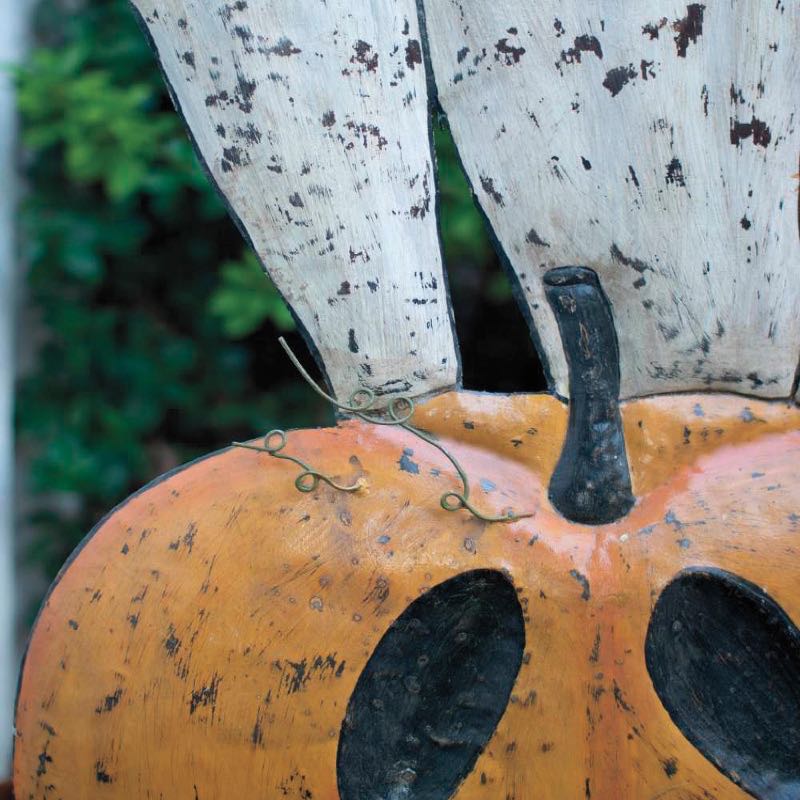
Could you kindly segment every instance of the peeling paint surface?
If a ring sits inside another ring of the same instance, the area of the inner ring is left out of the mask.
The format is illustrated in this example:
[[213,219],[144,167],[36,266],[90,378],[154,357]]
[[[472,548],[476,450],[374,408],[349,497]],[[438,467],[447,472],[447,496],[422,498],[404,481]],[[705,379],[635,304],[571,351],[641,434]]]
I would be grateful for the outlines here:
[[134,0],[145,30],[152,40],[174,97],[208,170],[280,292],[292,308],[316,350],[337,396],[345,402],[353,391],[366,385],[382,398],[404,391],[416,397],[456,386],[459,378],[459,365],[436,225],[433,164],[430,146],[427,88],[415,0],[328,0],[303,13],[289,0],[266,4],[247,1],[202,3],[195,0]]
[[544,298],[542,276],[553,266],[587,266],[597,271],[612,303],[620,343],[623,398],[675,391],[721,390],[766,397],[790,397],[800,352],[798,198],[798,110],[800,17],[796,4],[755,0],[705,4],[655,0],[632,4],[616,0],[522,2],[518,0],[425,0],[427,33],[437,91],[473,187],[515,272],[553,378],[554,390],[567,397],[567,367],[553,316]]
[[[414,445],[415,473],[398,468],[397,458],[409,445],[408,432],[351,421],[329,429],[290,432],[293,451],[347,482],[363,476],[370,487],[365,495],[341,494],[325,486],[306,496],[294,487],[294,466],[248,450],[229,449],[163,478],[119,506],[92,534],[56,582],[35,626],[21,680],[16,720],[15,781],[18,797],[106,798],[255,797],[312,800],[337,798],[337,753],[352,703],[380,701],[383,677],[413,709],[434,679],[441,716],[400,715],[409,735],[426,738],[421,750],[401,736],[398,760],[443,749],[460,780],[452,800],[583,798],[587,781],[595,798],[672,797],[676,785],[687,796],[745,800],[748,796],[684,737],[670,720],[649,676],[644,646],[654,602],[679,572],[698,566],[723,569],[762,588],[796,623],[800,618],[800,504],[795,490],[800,478],[800,408],[727,395],[687,395],[623,402],[621,412],[637,504],[623,520],[589,527],[568,522],[547,502],[548,484],[563,443],[569,409],[551,396],[448,393],[418,405],[419,423],[452,451],[476,483],[491,474],[494,490],[481,493],[481,504],[497,514],[509,505],[536,513],[510,525],[489,525],[467,514],[448,514],[437,505],[441,493],[459,481],[435,449]],[[476,627],[458,613],[461,603],[442,604],[435,587],[476,570],[493,570],[518,600],[525,641],[519,673],[491,703],[498,726],[478,755],[470,744],[487,736],[482,714],[470,721],[475,698],[490,685],[446,680],[447,649],[469,653],[460,676],[479,675],[488,667]],[[385,765],[387,778],[399,788],[414,784],[413,764]],[[427,596],[431,613],[415,613]],[[356,689],[370,675],[367,695]],[[389,698],[386,715],[399,712]]]

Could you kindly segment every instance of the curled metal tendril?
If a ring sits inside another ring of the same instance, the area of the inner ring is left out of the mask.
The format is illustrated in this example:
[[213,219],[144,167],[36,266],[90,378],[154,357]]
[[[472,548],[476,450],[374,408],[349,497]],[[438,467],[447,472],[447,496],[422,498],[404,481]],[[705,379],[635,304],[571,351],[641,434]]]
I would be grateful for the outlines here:
[[[392,398],[384,412],[373,409],[378,396],[369,388],[359,388],[351,394],[347,403],[342,403],[322,390],[295,356],[282,336],[279,342],[298,371],[313,390],[321,397],[341,411],[351,414],[370,424],[396,426],[406,430],[437,449],[450,461],[463,485],[462,492],[452,491],[445,492],[440,499],[440,506],[449,513],[464,509],[480,520],[491,523],[500,522],[510,522],[533,516],[529,513],[520,514],[510,511],[498,516],[488,515],[476,508],[470,501],[470,486],[468,476],[453,455],[430,435],[414,427],[410,422],[415,412],[415,404],[411,398],[401,397]],[[266,452],[275,457],[290,460],[305,469],[294,482],[300,492],[313,492],[321,479],[338,490],[356,492],[362,485],[361,481],[350,487],[341,486],[328,477],[314,470],[302,461],[292,456],[279,453],[286,446],[286,434],[282,431],[273,431],[266,435],[263,447],[234,443],[240,447]],[[270,444],[275,438],[279,438],[277,445]]]
[[233,446],[258,452],[264,452],[276,458],[291,461],[304,469],[295,480],[296,489],[303,493],[310,493],[316,490],[321,480],[336,489],[345,492],[355,492],[362,488],[364,484],[363,479],[359,479],[354,485],[346,486],[338,483],[329,476],[315,470],[309,465],[297,457],[281,452],[287,446],[287,437],[285,432],[281,430],[272,430],[265,436],[263,447],[234,441]]

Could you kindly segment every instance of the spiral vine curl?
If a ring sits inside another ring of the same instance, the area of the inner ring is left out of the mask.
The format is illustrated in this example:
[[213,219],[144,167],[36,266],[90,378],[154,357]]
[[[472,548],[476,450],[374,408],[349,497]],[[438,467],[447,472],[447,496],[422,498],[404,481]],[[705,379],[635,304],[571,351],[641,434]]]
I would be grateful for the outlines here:
[[294,456],[280,452],[287,446],[287,436],[285,431],[277,429],[265,434],[263,447],[235,441],[232,446],[266,453],[275,458],[291,461],[304,469],[295,480],[296,489],[303,493],[313,493],[318,487],[321,480],[337,490],[345,492],[355,492],[364,487],[364,480],[360,479],[354,484],[347,486],[338,483],[331,477],[315,470],[305,462]]
[[[467,474],[453,455],[429,434],[412,425],[411,421],[416,410],[414,400],[408,397],[396,397],[391,399],[383,412],[374,408],[378,398],[373,390],[363,387],[356,390],[350,395],[347,403],[342,403],[326,393],[310,375],[297,358],[283,337],[278,341],[302,377],[317,394],[340,411],[354,416],[370,424],[399,427],[439,450],[453,466],[462,484],[462,491],[449,490],[440,497],[440,505],[445,511],[452,512],[466,510],[478,519],[488,523],[512,522],[533,516],[530,512],[519,514],[510,510],[501,515],[489,515],[476,508],[470,499],[470,484]],[[356,492],[363,486],[363,479],[348,487],[335,482],[332,478],[317,471],[298,458],[281,452],[287,444],[287,434],[281,430],[272,430],[266,435],[263,447],[235,442],[233,446],[264,452],[274,457],[292,461],[304,469],[295,481],[296,488],[303,493],[313,492],[322,480],[339,491]]]

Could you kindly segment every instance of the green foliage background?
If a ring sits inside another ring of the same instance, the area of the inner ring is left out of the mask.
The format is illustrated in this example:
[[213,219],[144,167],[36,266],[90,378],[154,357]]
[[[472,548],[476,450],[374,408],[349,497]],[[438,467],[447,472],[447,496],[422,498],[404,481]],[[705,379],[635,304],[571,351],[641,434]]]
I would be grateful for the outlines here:
[[[144,483],[169,468],[240,437],[250,437],[273,427],[309,426],[330,421],[330,412],[303,386],[274,343],[277,336],[293,328],[290,314],[240,237],[198,165],[180,121],[169,102],[153,58],[125,0],[89,0],[77,9],[52,0],[41,0],[36,25],[37,48],[17,77],[29,190],[22,214],[29,301],[36,311],[43,335],[36,348],[36,367],[19,385],[17,423],[21,444],[30,455],[30,489],[34,494],[34,539],[22,557],[37,564],[51,578],[80,539],[106,511]],[[480,342],[473,352],[491,354],[491,368],[505,352],[517,361],[528,340],[519,318],[522,341],[509,341],[506,322],[493,333],[485,319],[509,319],[510,295],[446,130],[437,125],[443,233],[467,375],[480,388],[526,388],[487,376],[483,360],[468,361],[469,343]]]

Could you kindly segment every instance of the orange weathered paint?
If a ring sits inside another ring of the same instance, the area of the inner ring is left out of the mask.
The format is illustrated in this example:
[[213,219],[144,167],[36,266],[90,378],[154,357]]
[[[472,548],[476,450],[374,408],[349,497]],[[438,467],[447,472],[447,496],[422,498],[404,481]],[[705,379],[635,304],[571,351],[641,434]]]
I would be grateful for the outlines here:
[[[800,409],[720,394],[659,397],[628,402],[621,407],[636,503],[629,515],[610,525],[590,527],[568,522],[551,508],[546,490],[563,442],[568,409],[551,396],[495,396],[452,392],[419,405],[414,423],[440,437],[470,475],[475,503],[490,513],[534,511],[534,517],[509,524],[485,524],[465,512],[449,513],[439,507],[440,494],[460,484],[440,453],[402,430],[348,421],[332,429],[291,431],[286,450],[348,483],[363,476],[368,486],[352,496],[323,485],[310,496],[296,492],[296,466],[243,449],[229,449],[167,476],[125,502],[99,525],[61,574],[43,608],[30,642],[19,692],[14,770],[17,798],[307,798],[337,800],[336,751],[343,716],[360,672],[389,625],[426,589],[463,571],[487,566],[509,573],[526,612],[526,655],[505,715],[474,769],[453,796],[458,800],[598,798],[741,799],[748,797],[683,737],[656,696],[644,662],[644,641],[655,597],[678,571],[692,565],[716,565],[764,587],[795,621],[800,621]],[[406,447],[419,473],[400,470],[398,463]],[[498,487],[487,492],[479,484],[484,477]]]

